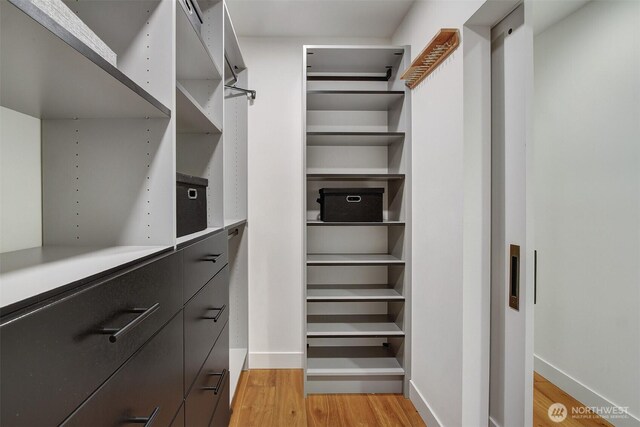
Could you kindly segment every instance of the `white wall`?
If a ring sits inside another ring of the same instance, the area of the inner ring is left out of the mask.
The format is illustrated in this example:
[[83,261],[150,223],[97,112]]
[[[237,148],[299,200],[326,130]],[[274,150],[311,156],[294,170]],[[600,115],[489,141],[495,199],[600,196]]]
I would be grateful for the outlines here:
[[[640,417],[640,41],[640,1],[594,1],[535,37],[535,190],[536,209],[535,213],[536,247],[538,251],[538,297],[535,309],[535,341],[536,369],[587,404],[599,405],[601,397],[619,406],[628,406],[631,413]],[[640,425],[640,421],[628,424],[621,420],[612,420],[617,425]]]
[[40,246],[42,242],[42,197],[41,174],[41,124],[39,119],[0,106],[0,188],[2,202],[0,208],[0,252],[6,252]]
[[389,40],[368,39],[268,38],[240,38],[243,55],[249,69],[249,87],[257,91],[257,100],[249,106],[248,177],[249,212],[248,216],[249,248],[249,368],[299,368],[303,366],[303,309],[302,301],[303,289],[303,205],[302,86],[302,45],[307,44],[388,44]]
[[[421,262],[414,262],[412,277],[413,287],[412,380],[411,398],[429,425],[455,426],[484,424],[488,420],[478,419],[478,414],[485,413],[478,397],[482,391],[478,389],[464,390],[479,385],[479,380],[465,376],[463,366],[469,367],[465,360],[476,358],[481,370],[481,354],[478,346],[472,346],[469,352],[463,339],[465,327],[470,323],[463,317],[468,315],[487,316],[478,307],[482,301],[477,298],[469,304],[468,290],[478,297],[477,290],[465,288],[463,274],[465,243],[463,233],[465,194],[465,157],[464,121],[463,61],[463,45],[417,88],[412,93],[413,139],[413,259]],[[419,53],[440,28],[451,27],[460,29],[484,2],[474,1],[417,1],[392,39],[394,44],[411,44],[413,57]],[[482,211],[481,201],[475,200],[477,211]],[[479,170],[475,176],[486,176],[486,171]],[[480,157],[487,155],[479,148],[476,155]],[[478,263],[467,271],[483,268]],[[480,225],[489,218],[477,218]],[[476,236],[476,243],[481,242],[481,236]]]

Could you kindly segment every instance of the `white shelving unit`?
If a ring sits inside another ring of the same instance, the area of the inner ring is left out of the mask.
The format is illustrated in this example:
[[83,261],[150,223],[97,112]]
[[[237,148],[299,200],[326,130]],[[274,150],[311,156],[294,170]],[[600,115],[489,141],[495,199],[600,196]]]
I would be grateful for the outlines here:
[[[27,0],[0,1],[0,99],[2,107],[31,116],[41,135],[41,157],[35,160],[43,190],[29,190],[29,196],[42,201],[41,246],[29,247],[12,241],[14,249],[0,254],[0,312],[7,314],[143,260],[219,231],[229,232],[231,397],[246,360],[248,341],[247,130],[248,101],[246,96],[224,89],[225,51],[241,85],[246,85],[248,73],[224,1],[199,0],[205,19],[199,34],[178,1],[142,0],[104,1],[65,0],[66,5],[118,56],[114,66]],[[176,237],[176,172],[207,178],[207,229],[186,236]],[[20,129],[14,129],[11,141],[2,141],[3,148],[21,144]],[[21,174],[3,172],[2,179],[20,186]],[[21,227],[18,217],[9,226]],[[20,203],[18,199],[5,200],[1,203]]]
[[[410,165],[411,145],[410,94],[399,80],[399,74],[410,61],[409,48],[382,46],[305,46],[303,66],[307,77],[303,84],[306,117],[303,136],[305,141],[305,251],[306,362],[305,393],[408,393],[410,341],[410,227]],[[383,222],[321,222],[319,216],[318,196],[320,188],[374,187],[383,188]]]
[[[95,2],[67,2],[70,9],[119,56],[116,67],[27,0],[12,0],[0,2],[0,51],[1,103],[3,107],[32,117],[40,129],[41,157],[27,159],[31,170],[40,170],[41,190],[24,189],[25,194],[41,199],[42,222],[37,234],[41,235],[41,246],[28,247],[15,240],[8,247],[16,248],[0,254],[0,310],[3,315],[56,295],[80,284],[172,248],[175,242],[174,223],[174,194],[170,191],[175,183],[173,123],[174,102],[171,39],[173,35],[172,9],[167,2],[158,2],[151,8],[139,2]],[[22,128],[10,131],[11,139],[2,141],[3,147],[20,146]],[[21,175],[3,170],[2,179],[20,188]],[[23,194],[15,193],[1,203],[19,203]],[[3,218],[16,223],[2,226],[22,227],[20,219]],[[11,127],[12,123],[3,123],[3,127]]]

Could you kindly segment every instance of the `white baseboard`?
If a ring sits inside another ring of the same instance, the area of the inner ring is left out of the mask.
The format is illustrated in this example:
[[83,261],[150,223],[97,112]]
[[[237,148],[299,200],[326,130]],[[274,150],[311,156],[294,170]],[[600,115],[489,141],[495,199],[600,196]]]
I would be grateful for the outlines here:
[[304,353],[300,352],[249,352],[248,369],[303,369],[303,361]]
[[442,424],[422,394],[418,389],[412,380],[409,381],[410,385],[409,394],[410,399],[416,408],[421,417],[425,423],[429,427],[442,427]]
[[[538,356],[534,355],[534,370],[558,387],[588,407],[607,407],[618,406],[569,375]],[[627,418],[613,418],[609,420],[610,422],[618,427],[640,427],[640,418],[629,413]],[[605,419],[607,417],[602,415]]]

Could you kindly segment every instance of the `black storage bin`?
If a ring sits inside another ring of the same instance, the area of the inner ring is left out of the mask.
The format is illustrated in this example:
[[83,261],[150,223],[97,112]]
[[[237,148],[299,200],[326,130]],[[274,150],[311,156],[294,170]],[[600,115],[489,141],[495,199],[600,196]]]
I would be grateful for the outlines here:
[[207,228],[207,199],[206,192],[208,184],[208,180],[203,178],[176,173],[176,182],[177,180],[176,193],[177,225],[177,236],[179,237],[199,231],[203,230]]
[[320,205],[320,220],[327,222],[383,222],[383,198],[384,188],[323,188],[319,190],[321,197],[317,200]]

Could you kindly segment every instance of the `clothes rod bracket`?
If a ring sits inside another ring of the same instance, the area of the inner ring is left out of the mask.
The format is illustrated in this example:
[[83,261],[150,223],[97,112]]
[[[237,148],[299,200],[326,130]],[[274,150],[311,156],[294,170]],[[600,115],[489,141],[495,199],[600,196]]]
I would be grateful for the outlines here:
[[235,90],[247,94],[251,100],[255,100],[256,98],[256,91],[254,90],[246,89],[238,87],[231,85],[225,85],[225,88],[232,90]]

